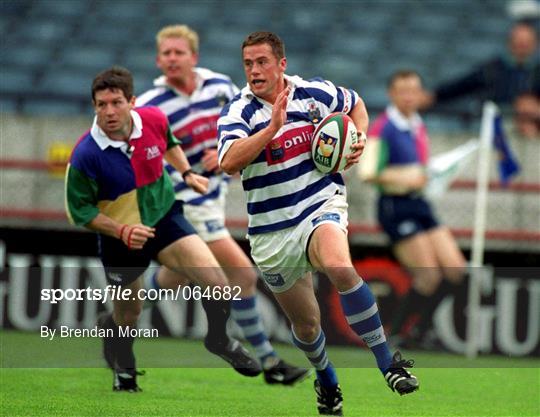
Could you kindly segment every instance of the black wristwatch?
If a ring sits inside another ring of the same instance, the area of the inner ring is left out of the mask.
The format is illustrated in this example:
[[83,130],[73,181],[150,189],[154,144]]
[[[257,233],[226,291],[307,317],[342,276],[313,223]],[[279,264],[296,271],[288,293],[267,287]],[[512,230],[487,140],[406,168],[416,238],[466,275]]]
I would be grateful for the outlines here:
[[189,176],[189,175],[194,173],[192,169],[190,169],[192,168],[188,169],[182,173],[182,177],[185,182],[187,176]]

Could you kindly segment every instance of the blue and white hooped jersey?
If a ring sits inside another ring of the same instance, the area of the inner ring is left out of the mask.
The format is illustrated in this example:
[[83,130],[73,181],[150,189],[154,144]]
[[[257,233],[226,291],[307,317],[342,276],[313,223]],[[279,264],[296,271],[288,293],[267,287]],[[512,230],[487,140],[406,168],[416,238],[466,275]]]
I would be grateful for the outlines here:
[[223,107],[232,100],[239,91],[228,76],[203,68],[195,68],[197,86],[194,92],[189,96],[178,91],[167,84],[164,75],[154,81],[155,88],[149,90],[137,98],[136,106],[156,106],[167,116],[172,132],[181,142],[181,146],[189,161],[193,170],[209,178],[209,186],[207,194],[203,195],[197,193],[187,186],[180,175],[172,166],[164,164],[172,180],[176,194],[176,198],[192,205],[201,205],[208,201],[217,199],[225,188],[229,178],[225,173],[217,174],[204,170],[201,162],[205,149],[217,148],[217,121]]
[[[345,194],[345,186],[341,174],[324,174],[317,170],[311,158],[311,140],[316,124],[332,112],[350,113],[358,101],[358,94],[352,90],[336,86],[330,82],[320,79],[304,80],[297,76],[284,76],[291,90],[287,107],[287,120],[285,124],[257,158],[241,171],[243,187],[246,193],[249,222],[248,234],[252,235],[280,230],[296,225],[320,207],[329,198],[337,192]],[[269,124],[272,112],[272,105],[254,95],[247,85],[235,99],[224,108],[218,122],[219,152],[219,163],[235,140],[248,137],[255,134]]]

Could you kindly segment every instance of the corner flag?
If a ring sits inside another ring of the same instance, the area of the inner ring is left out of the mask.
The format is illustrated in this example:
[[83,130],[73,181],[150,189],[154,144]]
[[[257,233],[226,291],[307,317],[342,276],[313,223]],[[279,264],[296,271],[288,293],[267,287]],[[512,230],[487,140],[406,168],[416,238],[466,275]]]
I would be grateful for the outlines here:
[[502,116],[498,113],[494,119],[494,139],[493,144],[499,156],[498,168],[500,180],[503,185],[507,185],[512,177],[513,176],[520,172],[520,167],[511,150],[505,134],[502,122]]

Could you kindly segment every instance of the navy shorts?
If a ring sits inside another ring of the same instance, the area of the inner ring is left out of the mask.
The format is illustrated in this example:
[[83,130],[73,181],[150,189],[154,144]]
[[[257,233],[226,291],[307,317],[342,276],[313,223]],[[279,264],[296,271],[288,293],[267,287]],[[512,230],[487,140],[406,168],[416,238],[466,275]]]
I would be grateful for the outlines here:
[[393,244],[399,241],[436,227],[439,225],[433,213],[430,205],[423,197],[409,194],[403,196],[381,195],[378,201],[378,219],[379,223],[390,239]]
[[177,240],[189,235],[196,234],[196,232],[192,225],[187,221],[183,215],[182,202],[176,200],[172,207],[162,219],[154,226],[155,230],[155,237],[148,240],[141,250],[129,250],[122,240],[104,235],[100,234],[98,236],[99,254],[105,270],[108,282],[113,285],[128,285],[142,275],[152,260],[156,259],[159,252]]

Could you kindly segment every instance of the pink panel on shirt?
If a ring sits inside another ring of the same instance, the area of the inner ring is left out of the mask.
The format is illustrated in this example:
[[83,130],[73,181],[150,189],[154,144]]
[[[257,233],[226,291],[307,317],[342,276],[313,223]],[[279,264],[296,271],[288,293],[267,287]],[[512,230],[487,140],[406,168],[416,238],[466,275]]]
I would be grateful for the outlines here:
[[386,113],[385,112],[380,115],[379,115],[375,121],[370,127],[367,134],[370,137],[376,138],[380,137],[382,131],[384,127],[388,121],[388,117]]
[[135,111],[141,116],[143,128],[141,138],[130,140],[130,145],[134,145],[134,150],[131,156],[131,165],[134,171],[137,188],[150,184],[158,180],[163,174],[163,156],[167,149],[167,135],[168,123],[165,115],[159,109],[151,107],[137,108]]
[[419,160],[421,164],[426,165],[428,160],[429,154],[429,139],[426,128],[423,123],[418,129],[416,135],[416,144],[418,156]]

